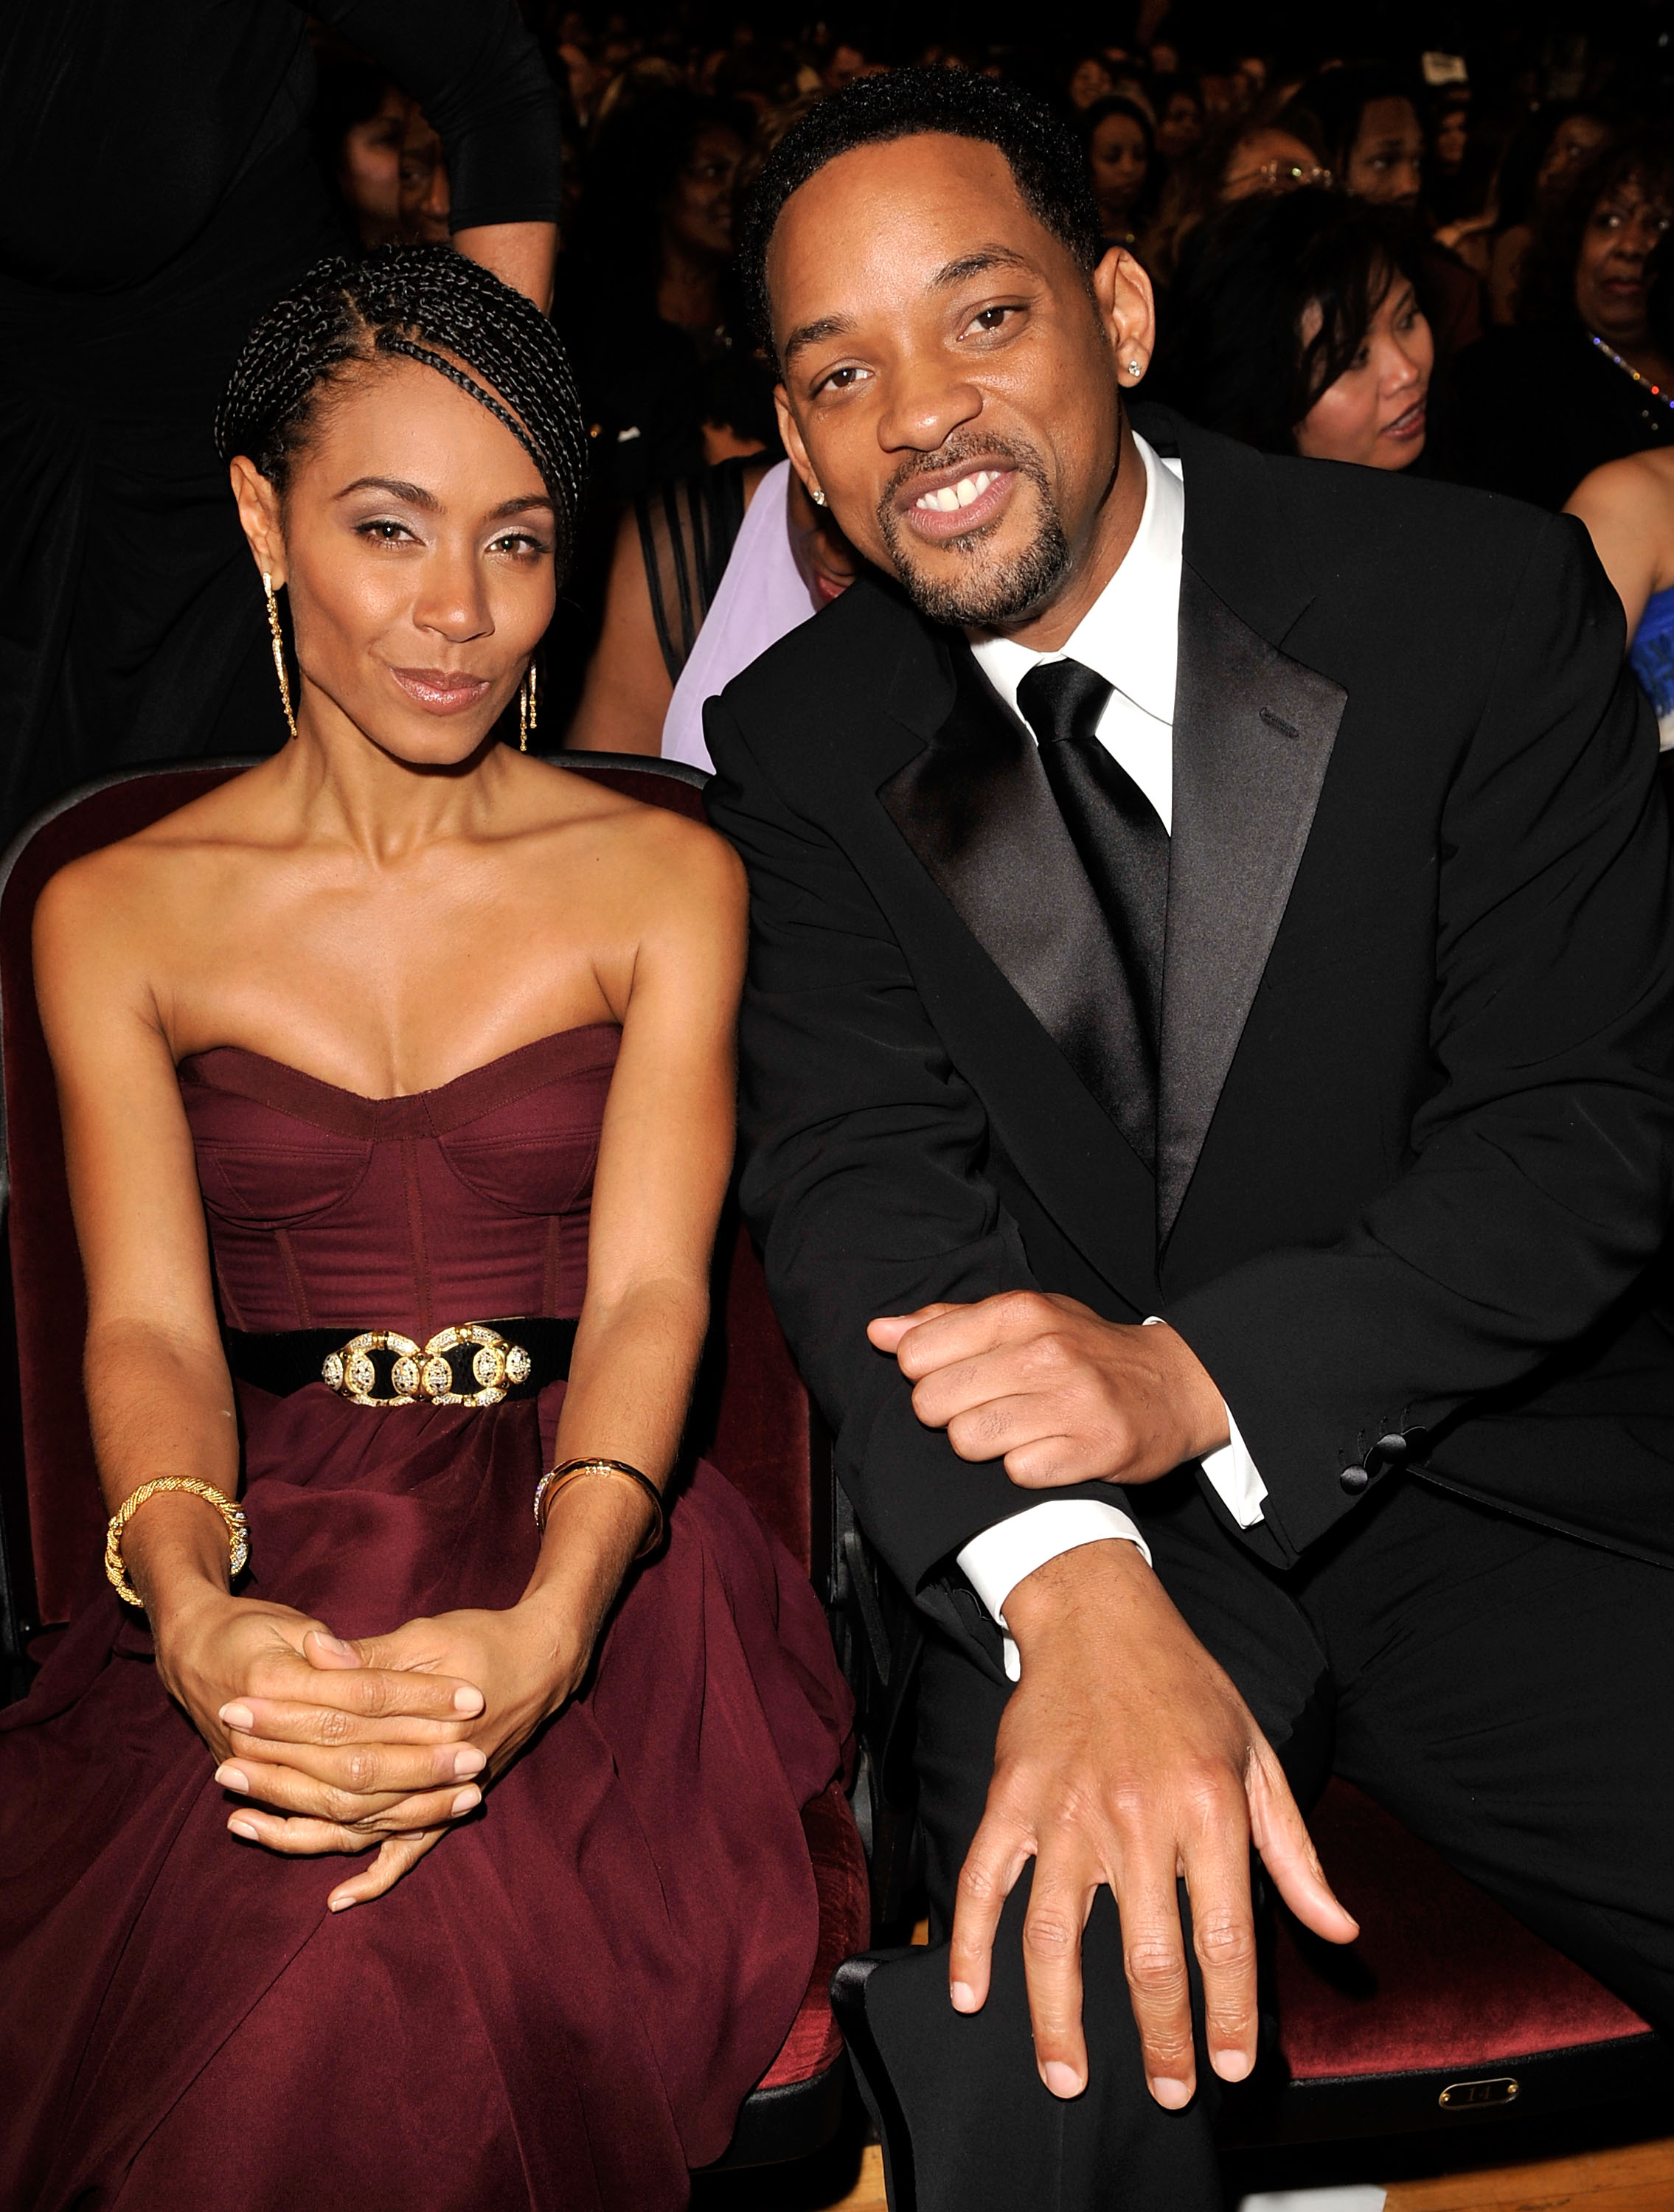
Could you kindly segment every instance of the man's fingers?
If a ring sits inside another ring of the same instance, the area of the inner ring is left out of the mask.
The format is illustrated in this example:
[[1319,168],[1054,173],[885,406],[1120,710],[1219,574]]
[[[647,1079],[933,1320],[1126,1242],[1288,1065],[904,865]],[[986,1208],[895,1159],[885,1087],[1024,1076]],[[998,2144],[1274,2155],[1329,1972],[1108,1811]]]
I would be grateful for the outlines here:
[[969,1849],[959,1878],[949,1957],[950,1998],[956,2010],[973,2012],[982,2009],[989,1993],[993,1945],[1004,1905],[1032,1851],[1032,1840],[1014,1820],[987,1814]]
[[1155,2101],[1171,2110],[1184,2106],[1195,2092],[1196,2078],[1189,1979],[1175,1884],[1176,1848],[1172,1839],[1147,1855],[1150,1863],[1123,1877],[1118,1889],[1125,1970],[1149,2088]]
[[1360,1936],[1359,1925],[1336,1897],[1325,1878],[1312,1840],[1276,1758],[1263,1742],[1253,1747],[1245,1780],[1253,1839],[1281,1896],[1302,1923],[1326,1940],[1338,1943],[1352,1942]]
[[975,1304],[924,1310],[924,1315],[906,1317],[910,1324],[899,1340],[896,1353],[903,1373],[915,1382],[938,1369],[995,1352],[1002,1346],[1016,1347],[1044,1334],[1052,1334],[1062,1316],[1044,1293],[1016,1291],[993,1296]]
[[327,1899],[328,1910],[336,1912],[381,1896],[440,1840],[445,1830],[433,1829],[391,1838],[383,1844],[372,1864],[350,1880],[338,1886]]
[[338,1746],[293,1745],[285,1747],[283,1756],[275,1756],[279,1747],[252,1734],[234,1729],[230,1737],[231,1763],[248,1774],[253,1765],[262,1773],[270,1766],[282,1767],[355,1797],[369,1798],[384,1792],[401,1795],[468,1780],[480,1774],[488,1763],[484,1753],[467,1743],[403,1745],[365,1741]]
[[1256,2063],[1258,2022],[1256,1939],[1249,1874],[1248,1832],[1243,1808],[1234,1798],[1202,1826],[1185,1862],[1186,1883],[1190,1899],[1193,1942],[1202,1972],[1207,2044],[1212,2067],[1222,2079],[1232,2081],[1245,2079]]
[[247,1696],[220,1707],[217,1717],[227,1730],[270,1744],[338,1746],[365,1742],[402,1744],[453,1744],[462,1741],[473,1723],[460,1715],[444,1719],[422,1719],[405,1715],[362,1716],[340,1708],[288,1699]]
[[896,1352],[903,1338],[913,1328],[928,1321],[961,1310],[947,1302],[937,1302],[905,1314],[878,1316],[867,1324],[867,1335],[874,1347],[889,1353]]
[[1047,2089],[1060,2098],[1077,2097],[1087,2087],[1087,2063],[1082,2025],[1081,1936],[1103,1874],[1099,1866],[1060,1865],[1045,1855],[1038,1856],[1021,1940],[1038,2069]]
[[404,1788],[362,1794],[338,1789],[283,1765],[241,1756],[223,1763],[215,1776],[222,1787],[266,1808],[363,1831],[366,1836],[441,1823],[470,1812],[481,1802],[481,1788],[468,1781],[416,1795]]

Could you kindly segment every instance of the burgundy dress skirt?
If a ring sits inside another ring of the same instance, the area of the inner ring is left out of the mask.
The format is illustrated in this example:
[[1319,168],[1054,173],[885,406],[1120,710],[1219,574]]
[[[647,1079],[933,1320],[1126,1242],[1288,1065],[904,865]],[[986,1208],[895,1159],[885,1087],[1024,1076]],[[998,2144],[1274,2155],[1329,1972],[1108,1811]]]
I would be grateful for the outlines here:
[[[723,2151],[742,2099],[775,2058],[808,1982],[819,1927],[814,1881],[799,1814],[840,1768],[849,1703],[807,1580],[723,1478],[702,1464],[673,1504],[667,1548],[630,1579],[587,1685],[443,1840],[383,1899],[332,1916],[326,1896],[358,1861],[281,1856],[232,1837],[210,1753],[157,1680],[146,1627],[97,1577],[27,1700],[0,1715],[0,2199],[7,2212],[120,2206],[124,2212],[512,2212],[520,2207],[651,2211],[686,2203],[689,2170]],[[589,1191],[618,1032],[600,1024],[551,1037],[424,1095],[373,1103],[240,1049],[210,1050],[181,1066],[224,1321],[242,1330],[390,1328],[423,1341],[452,1322],[578,1310],[584,1288]],[[563,1387],[492,1407],[358,1407],[319,1383],[283,1399],[240,1385],[251,1560],[246,1587],[360,1637],[451,1607],[508,1607],[520,1595],[539,1548],[531,1507]]]

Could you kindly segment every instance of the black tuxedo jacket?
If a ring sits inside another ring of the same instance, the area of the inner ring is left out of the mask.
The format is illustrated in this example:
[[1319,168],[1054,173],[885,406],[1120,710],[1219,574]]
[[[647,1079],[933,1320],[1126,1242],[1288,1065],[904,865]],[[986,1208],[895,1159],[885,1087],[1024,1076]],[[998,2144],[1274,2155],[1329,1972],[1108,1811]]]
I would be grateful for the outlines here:
[[708,710],[712,816],[745,856],[752,884],[752,956],[742,1026],[743,1202],[764,1243],[776,1310],[838,1437],[839,1471],[868,1533],[909,1589],[955,1626],[950,1558],[975,1533],[1046,1498],[1120,1491],[1023,1492],[918,1424],[897,1366],[866,1342],[870,1316],[1031,1285],[1071,1294],[1117,1321],[1162,1313],[1192,1345],[1230,1405],[1269,1491],[1262,1523],[1239,1539],[1282,1566],[1328,1532],[1403,1455],[1463,1491],[1617,1547],[1674,1560],[1674,1343],[1655,1296],[1674,1161],[1674,974],[1665,816],[1648,712],[1622,665],[1622,616],[1580,525],[1505,500],[1348,465],[1264,458],[1156,409],[1138,427],[1184,465],[1185,517],[1157,1163],[1154,1176],[1118,1132],[1099,1042],[1099,994],[1123,988],[1106,928],[1023,728],[982,681],[965,645],[870,578],[753,664]]

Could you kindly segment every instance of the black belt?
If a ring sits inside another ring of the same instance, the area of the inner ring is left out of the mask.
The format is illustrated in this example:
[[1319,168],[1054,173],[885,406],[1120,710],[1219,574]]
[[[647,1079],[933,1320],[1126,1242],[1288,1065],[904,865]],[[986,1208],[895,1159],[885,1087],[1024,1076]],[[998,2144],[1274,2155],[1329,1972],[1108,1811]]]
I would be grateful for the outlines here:
[[536,1396],[549,1383],[567,1377],[576,1327],[575,1319],[527,1316],[462,1324],[440,1331],[423,1346],[393,1330],[346,1333],[341,1327],[273,1333],[222,1332],[232,1376],[280,1397],[320,1382],[351,1402],[364,1405],[460,1404],[478,1407]]

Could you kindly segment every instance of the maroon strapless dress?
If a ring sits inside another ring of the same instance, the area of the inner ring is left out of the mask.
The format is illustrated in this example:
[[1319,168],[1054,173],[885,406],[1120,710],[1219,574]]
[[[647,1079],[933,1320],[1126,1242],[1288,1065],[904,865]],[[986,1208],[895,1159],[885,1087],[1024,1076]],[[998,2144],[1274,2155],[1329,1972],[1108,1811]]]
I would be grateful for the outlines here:
[[[740,2100],[774,2060],[805,1990],[817,1948],[816,1891],[799,1814],[839,1769],[849,1704],[807,1578],[720,1474],[701,1464],[673,1506],[667,1549],[632,1578],[603,1639],[594,1676],[469,1815],[384,1899],[333,1917],[324,1900],[353,1860],[281,1857],[231,1837],[207,1749],[157,1681],[144,1623],[94,1584],[26,1701],[0,1716],[0,2203],[9,2212],[120,2206],[124,2212],[512,2212],[519,2207],[653,2211],[687,2201],[687,2171],[724,2149]],[[373,1103],[240,1049],[206,1051],[181,1066],[225,1322],[245,1330],[393,1328],[422,1341],[454,1322],[579,1310],[585,1281],[589,1190],[618,1032],[602,1024],[554,1036],[424,1095]],[[494,1407],[358,1408],[316,1384],[283,1400],[240,1384],[253,1590],[307,1612],[351,1638],[448,1608],[514,1603],[537,1555],[531,1504],[563,1387]]]

